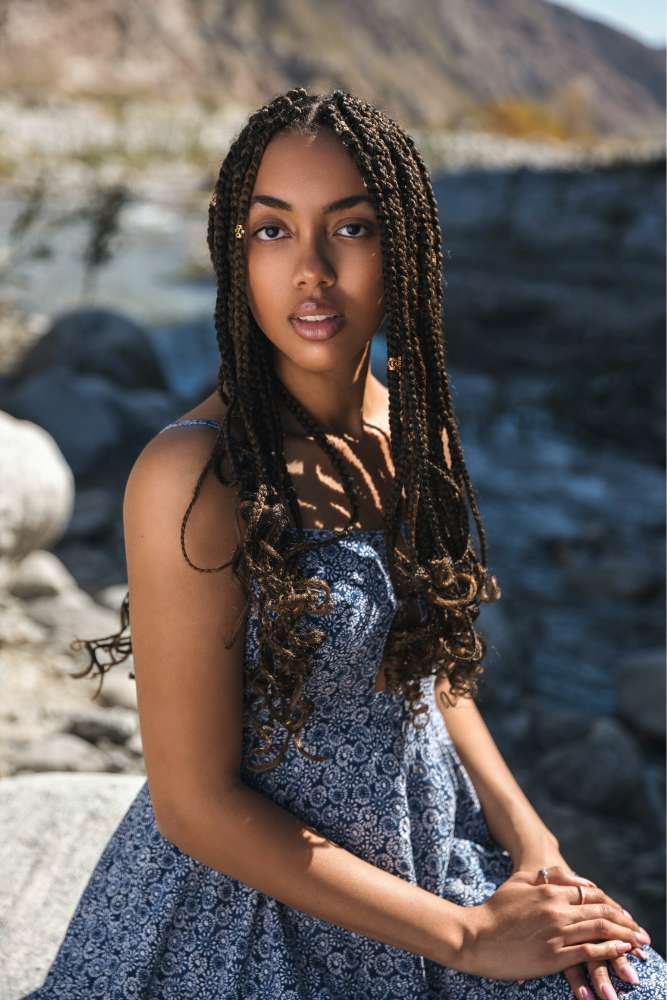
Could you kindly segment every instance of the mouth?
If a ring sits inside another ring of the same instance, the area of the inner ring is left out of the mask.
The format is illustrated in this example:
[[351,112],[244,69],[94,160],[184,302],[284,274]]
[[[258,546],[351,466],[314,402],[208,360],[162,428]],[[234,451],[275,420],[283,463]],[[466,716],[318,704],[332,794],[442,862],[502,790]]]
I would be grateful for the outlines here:
[[297,333],[306,340],[325,340],[335,335],[344,324],[344,317],[340,315],[321,315],[305,318],[296,316],[290,317],[290,321]]

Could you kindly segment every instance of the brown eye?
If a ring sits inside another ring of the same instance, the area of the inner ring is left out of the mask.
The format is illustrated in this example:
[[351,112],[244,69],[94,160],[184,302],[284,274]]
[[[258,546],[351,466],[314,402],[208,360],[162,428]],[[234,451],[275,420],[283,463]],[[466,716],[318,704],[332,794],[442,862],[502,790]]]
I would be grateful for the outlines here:
[[[361,226],[363,228],[370,231],[370,227],[365,223],[355,222],[347,223],[340,227],[342,229],[352,226],[352,227],[356,226],[357,227]],[[352,237],[348,236],[347,238],[357,238],[359,237]]]
[[[268,224],[260,228],[254,233],[255,237],[259,233],[265,230],[277,230],[279,231],[283,228],[274,224]],[[260,239],[260,241],[265,242],[275,242],[275,239]]]

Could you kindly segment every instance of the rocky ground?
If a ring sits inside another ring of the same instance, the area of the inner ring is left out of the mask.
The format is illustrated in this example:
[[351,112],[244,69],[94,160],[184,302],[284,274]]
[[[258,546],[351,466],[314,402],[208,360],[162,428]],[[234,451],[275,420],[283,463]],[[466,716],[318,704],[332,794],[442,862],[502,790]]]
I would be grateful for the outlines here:
[[[634,914],[664,954],[665,719],[664,580],[664,386],[664,321],[659,164],[635,162],[624,170],[451,173],[438,178],[436,188],[447,226],[449,363],[454,402],[489,541],[490,561],[504,591],[501,603],[483,608],[479,622],[491,649],[479,704],[509,764],[536,808],[560,839],[562,851],[574,869],[594,879]],[[152,324],[149,307],[160,285],[143,292],[147,306],[140,319],[118,307],[64,309],[57,289],[72,283],[65,269],[48,297],[6,298],[0,313],[0,526],[0,774],[3,793],[17,803],[5,832],[11,839],[23,820],[51,788],[76,811],[79,793],[66,781],[76,773],[117,819],[144,771],[131,659],[107,673],[97,700],[98,679],[71,677],[88,659],[70,648],[72,638],[109,635],[117,630],[126,581],[120,508],[123,484],[136,454],[154,433],[212,389],[217,349],[209,316]],[[159,243],[180,243],[174,210],[151,201],[148,187],[138,191],[124,231],[131,268],[136,274]],[[62,891],[73,907],[92,850]],[[120,272],[99,290],[115,301],[127,275]],[[184,177],[180,178],[201,224],[201,197]],[[386,361],[383,342],[377,339],[372,364],[381,375]],[[94,843],[100,847],[111,826],[97,823]],[[15,904],[0,895],[0,920]],[[167,191],[167,175],[149,189]],[[76,244],[67,244],[67,259],[76,260]],[[185,287],[170,280],[169,295]]]

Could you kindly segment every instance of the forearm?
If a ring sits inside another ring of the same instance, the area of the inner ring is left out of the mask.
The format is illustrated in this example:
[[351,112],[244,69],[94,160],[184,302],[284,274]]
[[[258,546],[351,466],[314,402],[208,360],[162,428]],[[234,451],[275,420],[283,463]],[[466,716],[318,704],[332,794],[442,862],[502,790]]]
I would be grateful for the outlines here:
[[546,826],[522,790],[501,754],[474,701],[468,698],[459,698],[455,706],[449,706],[438,697],[441,690],[448,690],[445,682],[437,682],[435,688],[435,699],[455,748],[475,787],[491,836],[516,859],[527,852],[539,855],[543,849],[558,846],[557,838]]
[[189,819],[162,821],[159,829],[184,852],[209,867],[222,872],[298,910],[363,935],[456,969],[465,937],[464,908],[369,863],[323,837],[290,812],[244,784],[239,784],[218,802],[214,801],[188,811]]

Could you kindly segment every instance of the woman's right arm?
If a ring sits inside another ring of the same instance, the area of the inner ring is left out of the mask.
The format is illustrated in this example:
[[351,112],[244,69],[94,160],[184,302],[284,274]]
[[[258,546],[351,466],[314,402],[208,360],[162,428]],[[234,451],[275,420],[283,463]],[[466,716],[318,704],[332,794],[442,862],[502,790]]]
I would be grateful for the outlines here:
[[[176,428],[150,441],[134,465],[126,486],[123,511],[130,600],[131,629],[141,731],[148,784],[158,829],[167,839],[196,860],[309,915],[456,969],[467,949],[466,909],[369,863],[325,838],[290,812],[243,783],[240,776],[242,738],[243,626],[230,650],[224,644],[242,612],[245,597],[230,567],[215,573],[199,573],[187,564],[180,548],[180,525],[199,473],[208,458],[215,435],[211,429]],[[220,484],[210,469],[186,524],[185,543],[189,558],[198,566],[214,567],[230,559],[238,540],[233,490]]]

